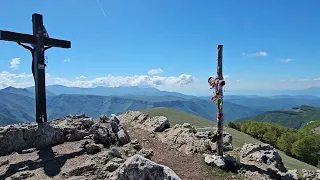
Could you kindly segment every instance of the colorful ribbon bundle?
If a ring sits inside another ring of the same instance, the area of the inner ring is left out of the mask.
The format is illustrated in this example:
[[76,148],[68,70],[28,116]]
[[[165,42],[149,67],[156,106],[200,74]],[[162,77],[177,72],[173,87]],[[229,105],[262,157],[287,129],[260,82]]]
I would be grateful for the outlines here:
[[217,76],[216,78],[210,77],[208,80],[208,82],[211,87],[210,89],[214,89],[214,93],[211,99],[212,102],[216,104],[218,104],[218,108],[217,117],[218,120],[221,120],[223,115],[221,110],[223,106],[223,99],[222,101],[223,95],[223,86],[225,85],[225,81],[220,79]]
[[[208,82],[211,88],[209,89],[214,89],[214,93],[211,99],[211,101],[217,104],[219,99],[222,99],[223,95],[223,91],[222,91],[224,84],[225,86],[225,82],[224,80],[220,80],[217,76],[216,78],[210,77],[208,80]],[[222,103],[218,106],[221,106],[222,108]]]

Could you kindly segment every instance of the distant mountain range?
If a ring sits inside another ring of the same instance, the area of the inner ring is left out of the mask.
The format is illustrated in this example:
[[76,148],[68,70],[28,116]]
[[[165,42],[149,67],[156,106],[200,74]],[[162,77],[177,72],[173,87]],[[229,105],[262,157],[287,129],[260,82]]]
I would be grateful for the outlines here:
[[287,110],[283,110],[267,111],[260,114],[249,117],[243,118],[234,121],[241,121],[252,120],[257,121],[270,122],[282,125],[287,127],[294,128],[298,129],[304,126],[311,121],[320,120],[320,109],[319,107],[315,107],[303,105],[301,106],[292,108],[292,109]]
[[285,95],[296,96],[303,95],[316,96],[320,97],[320,87],[310,87],[310,88],[294,90],[251,90],[233,91],[229,91],[228,93],[240,95],[251,95],[266,96],[270,96]]
[[[216,121],[216,105],[210,101],[211,96],[203,97],[192,96],[174,92],[163,91],[153,88],[129,87],[124,87],[110,88],[106,87],[86,88],[69,87],[58,85],[47,86],[47,111],[49,119],[53,119],[64,116],[68,114],[74,114],[85,113],[91,116],[96,117],[102,114],[117,114],[129,110],[140,110],[158,107],[166,107],[179,110]],[[302,105],[320,106],[320,98],[313,96],[275,96],[269,97],[249,96],[225,95],[224,108],[225,120],[226,122],[242,118],[254,116],[265,111],[287,109]],[[19,88],[10,87],[0,90],[0,125],[7,124],[14,122],[34,121],[35,112],[34,87],[24,88]]]

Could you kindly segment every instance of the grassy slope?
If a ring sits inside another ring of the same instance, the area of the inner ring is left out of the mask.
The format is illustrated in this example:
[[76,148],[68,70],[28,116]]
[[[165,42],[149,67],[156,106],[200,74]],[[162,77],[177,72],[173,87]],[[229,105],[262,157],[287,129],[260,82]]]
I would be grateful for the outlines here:
[[320,120],[316,121],[314,121],[309,123],[300,129],[299,131],[304,132],[312,132],[316,134],[320,134]]
[[[207,119],[202,118],[197,116],[186,113],[172,109],[168,108],[155,108],[153,109],[143,110],[151,115],[158,116],[160,115],[165,116],[169,119],[170,123],[172,126],[176,124],[189,123],[194,126],[201,127],[209,127],[215,125],[215,123]],[[225,130],[231,134],[233,138],[233,146],[236,147],[242,147],[243,144],[248,143],[261,143],[263,142],[257,140],[246,134],[231,128],[225,128]],[[317,168],[295,159],[290,157],[283,153],[284,152],[279,151],[283,161],[285,165],[288,169],[303,169],[303,168],[312,170],[316,170]]]

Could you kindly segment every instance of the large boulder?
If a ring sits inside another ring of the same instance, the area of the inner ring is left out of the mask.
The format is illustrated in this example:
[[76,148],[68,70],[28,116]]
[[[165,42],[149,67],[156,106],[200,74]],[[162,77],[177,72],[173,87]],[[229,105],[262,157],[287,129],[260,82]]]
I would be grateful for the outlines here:
[[283,164],[282,159],[279,154],[275,148],[268,144],[244,144],[240,152],[240,162],[241,164],[239,172],[249,176],[258,175],[262,178],[271,179],[294,179],[291,174],[287,173],[287,171]]
[[[207,153],[216,152],[217,148],[216,142],[212,142],[210,138],[209,137],[209,131],[203,132],[197,132],[196,128],[193,127],[189,124],[186,123],[182,125],[178,124],[176,125],[172,128],[167,129],[162,133],[159,135],[162,142],[166,143],[172,146],[177,148],[180,151],[186,154],[201,153]],[[232,137],[229,133],[225,132],[223,132],[223,134],[224,150],[228,151],[233,149],[232,144]]]
[[144,113],[137,111],[128,111],[120,116],[120,120],[126,122],[128,122],[134,126],[151,132],[161,132],[170,127],[170,125],[169,121],[166,117],[162,116],[151,116],[145,113]]
[[163,165],[158,164],[148,159],[143,157],[137,154],[129,158],[119,167],[113,172],[109,174],[108,173],[107,179],[112,180],[147,180],[151,179],[158,180],[180,180],[180,179],[175,173],[175,172],[168,167]]

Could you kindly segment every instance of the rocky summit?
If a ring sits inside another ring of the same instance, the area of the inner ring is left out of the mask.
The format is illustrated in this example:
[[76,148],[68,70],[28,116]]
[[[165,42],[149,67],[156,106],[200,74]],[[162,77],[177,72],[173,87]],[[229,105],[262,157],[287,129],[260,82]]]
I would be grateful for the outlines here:
[[[298,174],[296,170],[287,170],[284,166],[278,151],[268,144],[257,145],[253,144],[246,144],[239,150],[234,150],[232,144],[232,136],[226,132],[223,132],[224,147],[225,153],[224,157],[216,156],[216,143],[212,142],[207,131],[203,131],[186,123],[171,127],[169,120],[163,116],[153,116],[137,111],[129,111],[118,116],[112,115],[102,115],[96,119],[87,117],[85,114],[68,116],[38,125],[34,123],[17,124],[0,127],[0,179],[14,180],[25,179],[61,179],[74,180],[79,179],[83,180],[96,179],[123,180],[182,180],[237,179],[319,179],[320,172],[304,170],[302,175]],[[224,176],[216,173],[214,169],[208,170],[207,166],[215,166],[223,170],[230,170],[235,174],[228,176]]]

